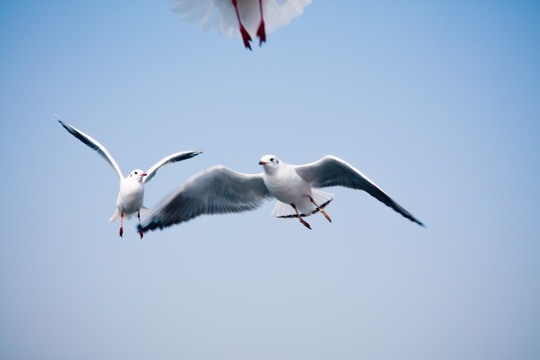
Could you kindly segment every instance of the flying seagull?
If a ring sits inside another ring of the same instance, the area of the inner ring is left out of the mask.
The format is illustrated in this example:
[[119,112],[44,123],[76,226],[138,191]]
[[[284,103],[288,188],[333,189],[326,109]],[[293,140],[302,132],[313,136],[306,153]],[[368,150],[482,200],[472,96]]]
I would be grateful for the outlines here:
[[[149,210],[143,206],[144,190],[144,184],[154,177],[158,169],[166,165],[191,158],[201,153],[203,150],[178,152],[165,157],[149,168],[146,172],[139,169],[132,170],[127,177],[124,177],[118,164],[105,147],[96,140],[79,130],[64,122],[58,115],[54,114],[62,126],[70,133],[82,142],[94,150],[109,163],[116,172],[120,182],[120,188],[116,203],[116,209],[109,221],[121,221],[119,233],[121,238],[123,235],[123,221],[125,216],[128,220],[136,212],[140,222],[140,214]],[[143,232],[139,232],[141,240],[143,236]]]
[[293,18],[302,14],[305,7],[310,4],[312,0],[172,0],[171,9],[178,14],[185,21],[198,21],[201,30],[208,30],[218,27],[221,34],[228,36],[238,34],[242,37],[245,47],[251,50],[251,34],[255,33],[259,40],[260,45],[266,41],[266,32],[271,32],[282,26],[287,25]]
[[332,186],[342,186],[365,191],[410,220],[424,227],[421,222],[391,198],[358,170],[343,160],[330,155],[312,163],[304,165],[289,165],[272,155],[266,155],[261,158],[259,163],[263,168],[263,172],[258,174],[243,174],[222,166],[215,166],[193,176],[146,215],[138,227],[139,231],[145,232],[151,230],[160,229],[189,220],[203,214],[233,213],[255,209],[262,205],[264,199],[273,197],[279,200],[273,210],[272,215],[279,218],[297,218],[307,228],[312,229],[303,218],[319,212],[330,222],[332,221],[324,209],[332,200],[334,195],[317,189]]

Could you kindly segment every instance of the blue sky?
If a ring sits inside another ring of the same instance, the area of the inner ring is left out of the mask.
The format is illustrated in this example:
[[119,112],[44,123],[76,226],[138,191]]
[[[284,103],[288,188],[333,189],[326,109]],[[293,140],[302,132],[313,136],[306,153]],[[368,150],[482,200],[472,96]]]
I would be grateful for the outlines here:
[[[3,202],[0,250],[0,357],[8,359],[435,359],[536,359],[539,353],[540,314],[538,192],[540,141],[540,4],[534,1],[378,2],[314,2],[291,24],[268,35],[268,43],[252,52],[244,50],[241,40],[199,30],[196,25],[182,22],[165,1],[0,2],[0,145],[5,174],[0,191]],[[335,199],[327,208],[332,224],[320,216],[310,217],[311,232],[295,221],[271,218],[272,200],[256,211],[241,214],[204,217],[138,238],[134,219],[125,224],[124,238],[118,238],[118,223],[109,223],[118,190],[116,175],[103,160],[59,126],[51,112],[105,144],[125,173],[136,168],[147,168],[164,156],[180,150],[207,149],[199,157],[163,168],[146,186],[145,205],[152,207],[194,173],[219,163],[246,173],[260,172],[259,157],[272,152],[288,163],[303,164],[331,153],[353,164],[426,225],[423,229],[362,192],[332,187]]]

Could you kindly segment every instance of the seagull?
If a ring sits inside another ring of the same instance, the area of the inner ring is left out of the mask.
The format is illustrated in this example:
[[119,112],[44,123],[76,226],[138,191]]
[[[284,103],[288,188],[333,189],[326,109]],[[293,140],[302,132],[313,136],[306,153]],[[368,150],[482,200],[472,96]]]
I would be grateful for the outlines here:
[[303,218],[319,212],[330,222],[332,221],[324,209],[333,199],[334,195],[317,189],[332,186],[341,186],[364,191],[410,220],[424,227],[424,224],[393,200],[376,185],[357,169],[338,157],[328,155],[315,162],[304,165],[290,165],[280,160],[274,155],[264,155],[258,164],[263,166],[263,172],[258,174],[246,174],[238,172],[221,165],[212,167],[193,176],[146,215],[138,226],[139,231],[145,232],[151,230],[160,229],[192,219],[203,214],[235,213],[255,209],[261,206],[264,200],[272,197],[278,200],[272,212],[273,216],[280,218],[297,218],[307,229],[312,228]]
[[[54,114],[62,126],[70,133],[82,142],[97,152],[103,158],[107,161],[116,172],[120,182],[120,188],[116,203],[116,209],[109,221],[121,221],[119,233],[121,238],[123,235],[123,221],[125,216],[128,220],[136,212],[140,222],[140,214],[149,211],[148,209],[143,206],[144,190],[144,184],[154,177],[158,169],[166,165],[191,158],[201,153],[202,150],[178,152],[165,157],[153,165],[146,171],[136,169],[130,172],[125,179],[118,164],[105,147],[96,140],[79,130],[64,122],[58,115]],[[143,232],[139,232],[141,240],[143,236]]]
[[259,45],[266,41],[266,31],[271,32],[282,26],[287,25],[293,18],[302,14],[305,7],[310,4],[312,0],[186,0],[173,0],[170,8],[184,20],[189,21],[198,21],[201,30],[208,30],[218,27],[221,34],[228,36],[240,33],[245,47],[251,51],[251,34],[255,33],[259,40]]

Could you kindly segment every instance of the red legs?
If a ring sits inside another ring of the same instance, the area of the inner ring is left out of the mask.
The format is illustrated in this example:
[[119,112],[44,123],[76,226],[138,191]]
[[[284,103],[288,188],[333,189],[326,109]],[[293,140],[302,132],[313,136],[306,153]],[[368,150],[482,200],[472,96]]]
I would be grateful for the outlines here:
[[120,237],[124,236],[123,235],[123,221],[124,215],[122,211],[121,214],[121,224],[119,232]]
[[297,208],[294,203],[289,204],[293,207],[298,217],[300,222],[306,227],[311,230],[311,228],[309,224],[305,221],[303,220],[298,211]]
[[[239,25],[239,30],[240,30],[245,47],[252,50],[250,43],[253,40],[243,25],[240,16],[238,8],[238,0],[231,0],[232,3],[235,9],[236,14]],[[260,40],[259,44],[262,45],[262,43],[266,42],[266,36],[264,19],[263,14],[263,9],[262,0],[259,0],[260,15],[261,19],[256,35]]]
[[231,0],[232,3],[235,9],[235,10],[239,25],[239,27],[243,40],[245,47],[251,50],[252,50],[250,45],[251,37],[247,31],[244,27],[241,21],[240,16],[238,9],[238,0]]
[[314,204],[318,211],[320,211],[326,218],[329,222],[331,222],[331,218],[325,213],[325,211],[316,204],[311,196],[309,196],[309,198],[310,202]]
[[[139,234],[141,239],[143,238],[143,234],[142,230],[139,230]],[[139,225],[140,223],[140,211],[139,209],[138,213],[137,217],[138,215]]]
[[[120,237],[123,237],[123,224],[124,214],[125,213],[121,212],[121,224],[119,233]],[[139,231],[139,233],[141,240],[143,237],[143,233],[140,229]],[[138,217],[139,223],[140,225],[140,211],[138,211],[137,215]]]
[[263,42],[266,42],[265,23],[264,25],[263,9],[262,0],[259,0],[260,10],[260,16],[261,18],[259,27],[256,34],[259,38],[260,42],[259,45],[261,46]]

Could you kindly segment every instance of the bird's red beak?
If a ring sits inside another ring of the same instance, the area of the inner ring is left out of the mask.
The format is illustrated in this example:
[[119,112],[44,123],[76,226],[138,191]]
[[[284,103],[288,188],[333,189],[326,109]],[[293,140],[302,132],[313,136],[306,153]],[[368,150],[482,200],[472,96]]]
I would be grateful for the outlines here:
[[142,173],[141,176],[142,177],[147,176],[147,174],[146,173]]
[[269,164],[267,162],[261,161],[260,160],[259,165],[264,165],[262,166]]

